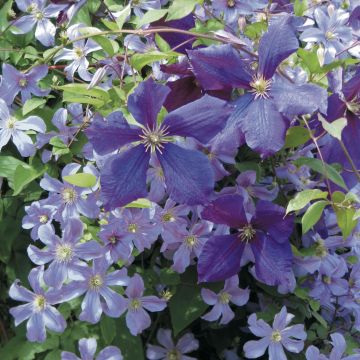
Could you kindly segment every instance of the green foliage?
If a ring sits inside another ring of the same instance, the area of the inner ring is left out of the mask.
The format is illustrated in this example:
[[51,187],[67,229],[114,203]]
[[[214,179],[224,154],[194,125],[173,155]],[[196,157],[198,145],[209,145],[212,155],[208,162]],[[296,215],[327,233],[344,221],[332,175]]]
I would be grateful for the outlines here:
[[203,0],[173,0],[168,10],[168,15],[167,13],[166,21],[174,20],[182,18],[186,16],[191,13],[197,4],[202,4]]
[[305,128],[301,126],[294,126],[289,128],[286,134],[285,144],[284,147],[287,148],[294,148],[306,143],[310,138],[309,131]]
[[312,228],[320,219],[324,209],[329,203],[328,201],[323,200],[314,203],[308,208],[303,216],[301,221],[302,223],[302,233],[304,234]]
[[69,176],[64,176],[63,179],[64,180],[69,183],[76,186],[86,188],[92,187],[96,185],[97,181],[96,177],[92,174],[88,173],[75,173],[77,174],[67,175]]
[[291,199],[288,205],[286,210],[286,214],[287,214],[292,211],[295,211],[300,210],[310,203],[313,200],[322,199],[326,199],[328,195],[328,192],[322,191],[318,189],[308,189],[310,190],[305,190],[296,194],[295,198]]

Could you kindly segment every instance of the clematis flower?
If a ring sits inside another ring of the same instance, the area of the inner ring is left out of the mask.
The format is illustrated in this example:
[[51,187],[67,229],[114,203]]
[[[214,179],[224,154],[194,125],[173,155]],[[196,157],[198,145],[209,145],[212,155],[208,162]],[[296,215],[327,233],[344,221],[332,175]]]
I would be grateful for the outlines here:
[[285,134],[290,124],[288,117],[303,114],[310,114],[319,109],[326,112],[327,96],[326,90],[312,84],[295,84],[284,78],[275,74],[276,70],[280,63],[297,50],[299,45],[289,16],[281,16],[270,24],[268,31],[261,38],[258,50],[259,55],[258,62],[258,67],[256,71],[249,66],[249,60],[242,59],[237,51],[230,45],[212,46],[198,50],[188,51],[191,65],[198,80],[205,90],[217,90],[231,88],[242,88],[248,91],[234,102],[235,108],[228,121],[227,128],[230,133],[239,131],[238,140],[239,145],[244,134],[247,145],[264,157],[270,156],[283,147],[285,139]]
[[153,296],[143,296],[144,291],[145,289],[143,280],[139,274],[135,274],[130,280],[125,292],[127,298],[124,304],[121,308],[120,314],[124,313],[127,309],[126,318],[126,324],[132,335],[136,336],[151,325],[151,319],[149,315],[145,310],[145,309],[151,312],[156,312],[164,310],[166,306],[166,300]]
[[39,236],[38,232],[40,227],[51,223],[56,212],[56,208],[54,206],[48,205],[43,201],[35,201],[29,206],[25,206],[25,210],[27,214],[22,221],[22,227],[25,229],[31,229],[31,235],[32,240],[38,240]]
[[8,105],[12,104],[16,95],[20,92],[22,102],[24,103],[31,98],[31,94],[42,97],[48,95],[50,91],[49,90],[41,89],[37,84],[38,81],[42,79],[47,75],[48,71],[48,65],[42,65],[36,66],[26,73],[21,72],[16,69],[12,65],[3,63],[2,68],[2,79],[0,87],[0,96]]
[[300,36],[300,40],[310,43],[315,43],[322,44],[318,51],[318,56],[321,64],[327,64],[334,61],[337,53],[341,52],[352,39],[352,33],[351,28],[345,25],[349,19],[349,13],[341,9],[335,9],[328,6],[327,11],[323,8],[319,7],[314,10],[313,15],[318,28],[314,28],[314,27],[306,29]]
[[194,337],[193,333],[188,333],[184,335],[180,338],[176,344],[173,342],[171,334],[171,330],[165,329],[160,328],[157,333],[157,341],[161,346],[149,344],[147,347],[146,355],[148,360],[164,360],[173,359],[190,360],[194,360],[197,358],[187,356],[187,354],[196,350],[199,348],[199,342]]
[[69,23],[75,15],[86,2],[88,0],[49,0],[54,4],[65,5],[65,6],[59,14],[57,20],[57,24],[59,25],[63,24],[67,22]]
[[258,320],[256,314],[250,315],[248,322],[250,331],[257,336],[263,338],[260,340],[246,342],[243,349],[246,357],[251,359],[261,357],[268,348],[269,360],[287,360],[283,347],[290,352],[295,353],[300,353],[304,347],[304,340],[306,339],[307,335],[302,324],[293,325],[288,327],[289,324],[294,317],[295,316],[287,312],[285,305],[279,313],[275,315],[272,327],[262,320]]
[[108,159],[101,171],[101,189],[105,209],[112,209],[125,205],[134,200],[147,196],[146,183],[146,174],[149,164],[151,153],[155,153],[162,167],[169,196],[175,201],[192,205],[207,202],[214,185],[214,175],[207,157],[198,151],[189,150],[172,143],[174,136],[188,136],[196,138],[202,142],[206,142],[219,132],[224,126],[230,110],[224,101],[206,95],[199,100],[195,101],[167,114],[163,122],[159,125],[156,118],[169,92],[167,87],[156,83],[150,78],[138,86],[128,99],[128,109],[140,125],[136,127],[128,124],[120,112],[114,112],[108,116],[107,122],[102,121],[94,122],[86,133],[96,152],[101,155],[112,152],[121,147],[133,143],[138,144],[112,156]]
[[113,346],[108,346],[101,350],[95,358],[95,354],[97,346],[97,342],[95,338],[91,338],[87,339],[83,338],[79,340],[79,346],[80,358],[73,353],[65,351],[62,351],[61,356],[61,360],[119,360],[123,360],[121,352],[117,347]]
[[42,267],[32,268],[29,274],[28,279],[33,291],[33,292],[19,285],[19,280],[15,281],[10,288],[9,295],[12,299],[19,301],[26,302],[25,304],[10,308],[11,315],[15,318],[15,326],[17,326],[27,319],[29,319],[27,323],[27,339],[32,342],[43,342],[46,338],[46,328],[55,332],[62,333],[66,327],[66,321],[57,309],[53,305],[57,304],[62,302],[59,292],[52,290],[44,291],[42,287],[44,268]]
[[223,224],[235,229],[231,235],[214,235],[205,244],[198,260],[198,267],[199,281],[203,282],[224,280],[238,273],[240,269],[241,260],[244,252],[250,252],[255,260],[255,274],[258,279],[269,285],[279,285],[286,281],[292,267],[292,253],[289,238],[293,229],[293,219],[289,217],[284,218],[285,212],[282,207],[263,200],[257,202],[255,215],[246,214],[244,207],[244,198],[237,194],[222,195],[205,207],[201,214],[202,218],[218,224]]
[[40,117],[36,116],[31,116],[23,120],[18,120],[10,114],[9,109],[5,101],[0,98],[0,151],[11,139],[21,155],[21,156],[26,157],[34,155],[36,150],[31,138],[24,132],[30,130],[34,130],[41,133],[44,133],[46,129],[46,126],[44,122]]
[[45,7],[47,1],[43,0],[16,0],[17,7],[22,11],[30,14],[21,17],[13,21],[13,25],[16,29],[12,30],[13,33],[18,34],[25,34],[31,31],[36,25],[35,38],[41,42],[44,46],[49,47],[55,45],[55,38],[56,28],[49,19],[50,18],[57,17],[59,13],[64,7],[63,5],[58,5],[52,4]]
[[[46,173],[40,182],[40,186],[49,192],[49,196],[46,203],[57,207],[56,218],[60,220],[65,220],[72,217],[78,217],[82,214],[90,218],[96,218],[99,213],[99,208],[96,203],[96,195],[93,191],[93,189],[87,188],[81,188],[73,185],[65,181],[61,182],[57,179],[51,177]],[[81,165],[73,163],[66,165],[61,172],[62,177],[72,175],[78,172],[81,166]],[[92,167],[87,167],[85,166],[83,171],[94,174]]]
[[77,267],[76,272],[77,279],[62,287],[62,298],[64,302],[78,297],[86,293],[81,305],[82,312],[79,314],[79,319],[93,324],[98,323],[103,312],[110,317],[118,317],[122,314],[123,310],[126,305],[126,299],[111,288],[113,286],[126,286],[129,281],[126,268],[108,273],[108,269],[112,261],[107,257],[94,259],[92,267],[84,266]]
[[62,238],[58,237],[51,225],[44,225],[38,230],[40,241],[46,245],[45,249],[40,249],[33,245],[28,246],[28,255],[33,262],[38,265],[43,265],[50,262],[49,266],[44,273],[44,279],[47,285],[57,288],[61,287],[65,280],[69,278],[69,272],[78,266],[85,265],[79,259],[90,260],[103,255],[102,248],[97,242],[93,240],[85,242],[80,242],[83,232],[83,224],[79,219],[71,218],[66,220],[63,230]]
[[331,339],[331,343],[333,347],[328,357],[320,353],[319,349],[314,346],[309,347],[306,352],[306,360],[360,360],[360,354],[355,354],[347,356],[344,356],[347,346],[346,341],[343,335],[339,333],[334,333],[330,335]]
[[210,312],[201,317],[203,319],[209,321],[215,321],[221,318],[219,323],[223,325],[227,324],[233,319],[235,315],[233,311],[231,310],[230,303],[234,303],[235,305],[240,306],[244,305],[248,302],[249,298],[250,291],[247,289],[243,289],[239,288],[239,279],[237,275],[235,275],[225,281],[224,288],[217,294],[212,291],[213,290],[203,288],[201,291],[201,296],[205,303],[209,305],[214,305]]

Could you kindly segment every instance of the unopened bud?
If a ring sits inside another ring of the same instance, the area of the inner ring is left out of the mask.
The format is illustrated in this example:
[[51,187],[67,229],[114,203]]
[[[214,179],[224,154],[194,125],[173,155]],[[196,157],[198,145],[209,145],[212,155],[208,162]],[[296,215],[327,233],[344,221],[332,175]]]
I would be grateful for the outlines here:
[[238,25],[240,32],[243,32],[246,26],[246,20],[245,16],[240,16],[238,20]]
[[87,89],[90,89],[98,85],[102,80],[106,74],[106,70],[107,70],[106,66],[105,66],[96,70],[96,71],[91,81],[87,87]]

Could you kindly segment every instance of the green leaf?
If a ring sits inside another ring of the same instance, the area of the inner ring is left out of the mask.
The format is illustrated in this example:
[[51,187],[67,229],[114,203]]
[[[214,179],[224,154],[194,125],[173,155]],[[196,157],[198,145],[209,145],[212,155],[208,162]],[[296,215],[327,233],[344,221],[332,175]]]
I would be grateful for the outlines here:
[[355,213],[355,209],[353,208],[338,207],[335,203],[334,209],[337,219],[338,226],[339,226],[342,232],[343,238],[346,239],[351,233],[357,224],[357,220],[353,220],[354,215]]
[[87,173],[77,173],[75,174],[62,177],[65,181],[73,185],[84,188],[90,188],[96,185],[97,179],[93,174]]
[[316,311],[312,311],[311,313],[316,320],[326,329],[328,328],[328,325],[325,319],[318,313]]
[[128,5],[123,8],[118,14],[117,19],[116,17],[116,22],[119,30],[121,30],[127,18],[130,16],[131,12],[131,7],[129,3]]
[[70,151],[70,150],[67,145],[63,143],[63,142],[59,137],[55,136],[56,137],[52,137],[49,142],[50,145],[53,145],[52,153],[55,155],[64,155],[69,153]]
[[161,283],[167,285],[178,285],[180,282],[180,275],[176,272],[170,268],[165,268],[160,270],[159,278]]
[[295,198],[291,199],[289,203],[286,210],[286,214],[287,214],[292,211],[296,211],[301,209],[305,207],[310,201],[320,199],[324,199],[327,197],[328,193],[329,192],[325,192],[318,189],[308,189],[296,194]]
[[124,316],[116,320],[116,331],[117,335],[112,343],[120,348],[122,352],[124,360],[145,360],[144,353],[143,349],[144,347],[142,341],[141,336],[135,336],[131,335],[126,325],[125,318]]
[[301,157],[297,159],[292,162],[297,166],[305,165],[309,167],[313,170],[323,175],[339,186],[347,190],[348,190],[346,185],[342,177],[337,171],[334,167],[328,164],[324,164],[320,159]]
[[181,277],[181,283],[177,288],[176,292],[169,302],[169,306],[174,336],[176,336],[185,328],[202,315],[208,306],[201,298],[201,288],[197,283],[197,275],[193,268],[189,268]]
[[267,29],[267,23],[264,21],[260,21],[262,22],[256,22],[246,26],[244,33],[247,36],[251,39],[253,40],[261,37],[261,36]]
[[303,16],[304,13],[308,7],[308,5],[307,0],[295,0],[294,7],[294,14],[297,16]]
[[9,0],[5,2],[4,1],[3,5],[0,10],[0,31],[2,31],[9,25],[8,16],[10,9],[12,8],[13,0]]
[[46,103],[46,99],[39,98],[35,97],[32,98],[26,101],[23,107],[22,112],[24,116],[29,113],[33,110],[45,104]]
[[12,185],[16,168],[20,165],[26,165],[26,163],[21,161],[14,157],[10,156],[0,156],[0,177],[4,177],[8,179],[10,187]]
[[160,19],[165,16],[168,12],[168,9],[152,9],[154,10],[150,10],[145,13],[142,18],[136,18],[136,26],[137,28],[141,28],[142,26],[156,21]]
[[109,317],[105,316],[104,315],[101,319],[100,324],[100,328],[102,336],[106,345],[110,345],[114,339],[116,335],[116,329],[115,320]]
[[197,4],[202,4],[203,1],[193,0],[173,0],[173,1],[169,8],[168,9],[168,14],[166,18],[166,21],[180,19],[186,16],[192,12]]
[[322,124],[323,128],[333,137],[341,141],[341,135],[343,130],[347,125],[347,119],[345,118],[340,118],[330,123],[328,122],[319,114],[318,116],[319,120]]
[[305,128],[301,126],[292,126],[294,127],[290,127],[287,131],[285,143],[285,148],[291,148],[296,147],[305,143],[310,139],[309,131]]
[[171,48],[169,44],[158,34],[155,34],[155,41],[158,47],[161,52],[167,52],[171,50]]
[[302,223],[302,233],[304,234],[318,222],[321,217],[321,216],[326,205],[330,204],[329,203],[328,201],[323,200],[314,203],[308,208],[303,216],[301,221]]
[[310,73],[319,73],[321,72],[321,68],[316,52],[317,51],[313,52],[307,51],[301,48],[299,48],[297,52],[298,55],[306,66],[309,69]]
[[140,70],[145,66],[154,62],[159,61],[165,59],[170,59],[178,56],[179,55],[175,52],[166,52],[153,51],[142,54],[138,53],[137,53],[131,56],[130,61],[131,65],[138,71],[142,71]]
[[148,199],[142,198],[140,198],[124,206],[127,208],[149,208],[151,207],[151,203]]
[[46,169],[46,168],[42,166],[37,169],[27,164],[21,164],[19,165],[18,165],[14,173],[14,179],[13,181],[14,191],[13,195],[15,196],[19,194],[26,186],[28,184],[45,173]]

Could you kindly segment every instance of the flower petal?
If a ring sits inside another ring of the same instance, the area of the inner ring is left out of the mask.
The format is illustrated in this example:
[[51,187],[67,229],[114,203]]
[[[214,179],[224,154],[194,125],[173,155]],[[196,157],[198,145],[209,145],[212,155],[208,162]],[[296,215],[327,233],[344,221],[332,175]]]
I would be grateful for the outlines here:
[[269,345],[269,339],[267,338],[263,338],[263,339],[255,341],[249,341],[245,343],[243,349],[245,353],[246,358],[251,358],[249,359],[257,358],[263,355],[264,355],[265,352]]

